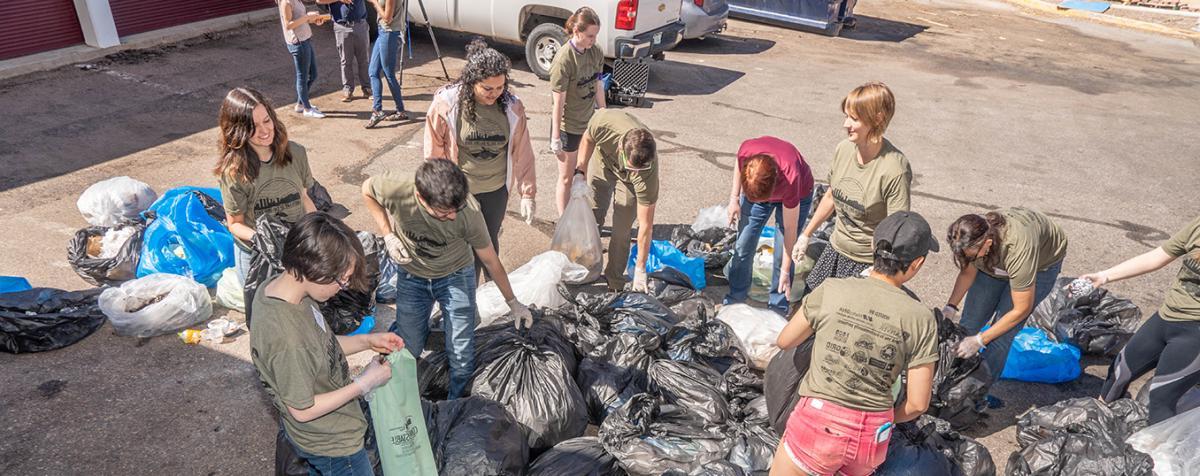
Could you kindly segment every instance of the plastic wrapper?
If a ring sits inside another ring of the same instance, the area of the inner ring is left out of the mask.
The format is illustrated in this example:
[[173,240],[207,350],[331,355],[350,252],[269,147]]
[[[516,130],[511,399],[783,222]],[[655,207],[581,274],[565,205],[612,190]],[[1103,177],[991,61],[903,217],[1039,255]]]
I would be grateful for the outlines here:
[[98,182],[88,187],[77,200],[77,208],[88,223],[94,226],[113,227],[138,221],[138,215],[152,205],[158,197],[148,184],[126,176],[118,176]]
[[734,332],[737,337],[739,347],[748,358],[753,367],[759,369],[766,369],[771,360],[780,349],[775,345],[779,334],[787,324],[786,320],[774,311],[759,309],[743,304],[735,304],[722,307],[716,318],[727,324]]
[[572,284],[587,283],[599,278],[603,268],[603,253],[598,226],[592,208],[590,188],[582,177],[577,176],[572,183],[570,199],[557,225],[550,249],[561,252],[567,256],[570,261],[583,267],[588,271],[584,279],[567,281]]
[[[34,288],[0,293],[0,350],[12,354],[50,351],[71,345],[87,337],[103,325],[105,318],[98,305],[99,289],[71,292],[49,288]],[[9,289],[24,287],[10,285]]]
[[1127,443],[1137,451],[1147,454],[1153,459],[1155,476],[1194,476],[1200,468],[1200,454],[1197,450],[1200,446],[1200,410],[1191,410],[1137,432],[1127,439]]
[[212,301],[205,287],[185,277],[169,274],[155,274],[127,282],[118,287],[105,289],[99,296],[99,308],[109,319],[118,335],[136,337],[151,337],[174,332],[207,320],[212,317]]
[[234,268],[227,268],[218,282],[214,298],[217,304],[228,309],[246,313],[244,287],[241,281],[240,281]]

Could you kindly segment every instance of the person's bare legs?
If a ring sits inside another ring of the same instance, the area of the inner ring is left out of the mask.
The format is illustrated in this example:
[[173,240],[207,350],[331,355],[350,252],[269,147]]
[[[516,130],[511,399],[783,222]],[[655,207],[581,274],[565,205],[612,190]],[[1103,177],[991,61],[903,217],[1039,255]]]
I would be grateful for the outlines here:
[[798,468],[788,455],[784,446],[786,443],[781,440],[778,446],[770,469],[769,476],[810,476],[807,472]]
[[556,187],[556,204],[559,217],[561,217],[565,209],[570,198],[570,191],[577,162],[578,150],[571,152],[562,152],[557,155],[559,171],[558,180]]

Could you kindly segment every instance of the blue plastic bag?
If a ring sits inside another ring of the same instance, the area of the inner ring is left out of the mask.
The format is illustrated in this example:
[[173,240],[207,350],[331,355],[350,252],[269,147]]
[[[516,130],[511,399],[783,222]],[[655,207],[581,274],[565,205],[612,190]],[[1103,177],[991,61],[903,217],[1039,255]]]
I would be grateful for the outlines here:
[[4,276],[0,276],[0,293],[6,293],[24,291],[32,288],[29,282],[24,277]]
[[[668,241],[662,240],[654,240],[646,264],[646,270],[647,274],[661,270],[666,267],[674,268],[686,274],[696,289],[700,290],[706,288],[704,261],[703,257],[689,257],[674,246]],[[632,247],[627,265],[626,276],[631,279],[638,254],[638,248],[636,244]]]
[[1081,375],[1081,350],[1068,343],[1058,343],[1052,340],[1040,329],[1025,327],[1019,332],[1011,346],[1001,378],[1030,382],[1047,383],[1059,383],[1073,381]]
[[219,190],[214,188],[180,187],[166,191],[143,215],[150,221],[143,235],[143,248],[136,276],[142,277],[155,273],[166,273],[187,276],[208,287],[216,286],[224,269],[234,266],[235,261],[233,237],[222,222],[225,218]]

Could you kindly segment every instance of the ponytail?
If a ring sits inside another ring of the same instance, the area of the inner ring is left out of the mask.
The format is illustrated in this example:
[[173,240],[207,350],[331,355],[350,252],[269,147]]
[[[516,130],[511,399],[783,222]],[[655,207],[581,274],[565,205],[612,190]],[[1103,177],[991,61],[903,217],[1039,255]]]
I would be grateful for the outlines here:
[[599,27],[600,23],[599,15],[591,8],[585,6],[580,8],[566,20],[564,27],[565,32],[568,36],[572,35],[576,32],[587,28],[594,25]]

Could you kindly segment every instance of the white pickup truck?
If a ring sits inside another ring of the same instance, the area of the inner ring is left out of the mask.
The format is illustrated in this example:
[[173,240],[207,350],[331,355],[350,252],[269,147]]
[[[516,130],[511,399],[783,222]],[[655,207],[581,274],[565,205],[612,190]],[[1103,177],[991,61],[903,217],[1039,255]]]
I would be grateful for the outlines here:
[[[674,47],[681,41],[684,25],[680,20],[681,0],[421,0],[424,4],[429,22],[433,27],[489,37],[492,41],[524,45],[528,66],[539,78],[548,79],[551,62],[558,50],[568,40],[563,28],[564,21],[579,7],[588,6],[594,9],[601,18],[601,27],[597,42],[608,59],[627,61],[662,57],[661,53]],[[408,0],[409,21],[422,26],[425,22],[418,0]]]

